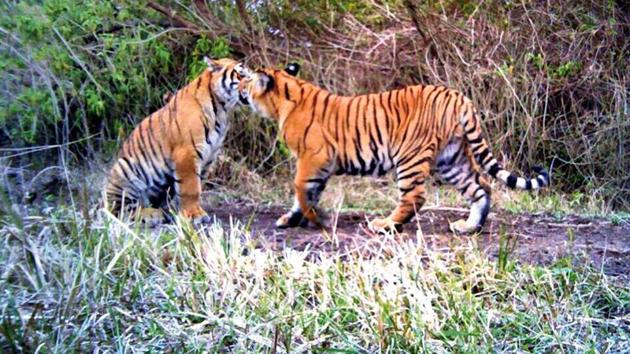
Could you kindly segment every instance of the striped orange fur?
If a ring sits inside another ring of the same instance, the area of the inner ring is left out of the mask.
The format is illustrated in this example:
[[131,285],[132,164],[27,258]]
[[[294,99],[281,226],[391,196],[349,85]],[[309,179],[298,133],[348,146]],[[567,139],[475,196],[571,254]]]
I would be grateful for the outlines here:
[[470,100],[458,91],[439,86],[410,86],[386,92],[356,96],[339,96],[295,77],[299,69],[298,64],[289,64],[285,70],[261,69],[241,82],[241,100],[263,115],[278,121],[282,137],[297,160],[297,172],[295,176],[295,202],[293,208],[278,220],[277,227],[294,227],[306,220],[320,224],[314,209],[329,177],[334,174],[369,175],[379,176],[395,170],[399,194],[399,204],[388,217],[371,221],[369,226],[376,231],[398,230],[415,215],[425,201],[425,179],[435,170],[440,178],[458,188],[471,204],[469,218],[451,223],[451,229],[456,232],[465,233],[479,230],[485,222],[490,207],[490,188],[483,175],[482,171],[512,188],[537,189],[548,185],[549,179],[545,171],[537,169],[540,174],[535,178],[529,179],[518,177],[505,170],[494,157],[482,133],[477,111]]
[[169,195],[179,206],[180,214],[197,222],[209,220],[207,215],[200,205],[201,181],[206,176],[210,165],[214,160],[224,139],[229,126],[228,114],[238,102],[238,85],[242,76],[251,74],[240,62],[229,59],[210,60],[206,58],[208,68],[198,77],[183,88],[168,97],[166,105],[143,120],[134,130],[124,143],[119,152],[117,160],[111,169],[105,191],[105,198],[108,209],[117,214],[124,212],[129,216],[139,215],[142,221],[152,224],[161,223],[167,216]]

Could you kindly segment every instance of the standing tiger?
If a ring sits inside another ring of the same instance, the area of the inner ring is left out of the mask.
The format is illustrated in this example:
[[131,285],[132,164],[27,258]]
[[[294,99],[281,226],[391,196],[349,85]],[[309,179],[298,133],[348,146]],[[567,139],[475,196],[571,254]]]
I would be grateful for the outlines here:
[[143,222],[153,225],[162,222],[168,216],[167,209],[168,198],[176,195],[181,215],[196,222],[204,222],[210,220],[200,205],[201,179],[206,177],[209,167],[214,160],[224,139],[229,126],[228,114],[238,102],[238,86],[241,78],[251,73],[242,64],[231,59],[212,60],[204,58],[208,67],[200,76],[169,97],[166,105],[143,120],[134,130],[119,151],[118,158],[111,170],[105,192],[108,209],[117,214],[123,211],[129,216],[138,216]]
[[459,220],[450,224],[450,229],[457,233],[477,232],[483,225],[489,212],[490,202],[490,187],[481,174],[481,169],[510,187],[529,190],[541,188],[549,184],[548,174],[540,168],[534,169],[540,175],[531,179],[520,178],[503,169],[493,156],[483,136],[477,112],[471,101],[458,91],[438,86],[412,86],[380,93],[348,97],[338,96],[307,82],[294,77],[300,69],[298,64],[289,64],[284,71],[269,69],[258,70],[252,76],[242,80],[240,88],[241,101],[263,115],[278,121],[280,132],[289,149],[297,159],[297,171],[295,177],[295,202],[291,210],[276,221],[277,228],[293,227],[309,221],[320,225],[314,208],[331,174],[370,175],[381,176],[391,170],[395,170],[400,202],[388,217],[374,219],[368,224],[371,229],[378,232],[397,231],[415,215],[425,201],[425,180],[434,168],[442,180],[453,185],[470,201],[471,207],[467,220]]

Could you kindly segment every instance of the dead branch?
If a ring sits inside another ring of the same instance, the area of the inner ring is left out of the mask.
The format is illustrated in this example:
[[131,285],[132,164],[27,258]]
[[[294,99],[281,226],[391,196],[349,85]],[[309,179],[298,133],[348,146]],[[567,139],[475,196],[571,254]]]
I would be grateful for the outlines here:
[[201,31],[196,25],[192,23],[180,16],[176,14],[174,10],[170,9],[159,4],[154,1],[148,1],[147,5],[151,8],[161,13],[170,19],[176,26],[186,28],[195,31]]
[[236,0],[238,11],[249,32],[253,34],[254,28],[247,12],[246,6],[243,0]]

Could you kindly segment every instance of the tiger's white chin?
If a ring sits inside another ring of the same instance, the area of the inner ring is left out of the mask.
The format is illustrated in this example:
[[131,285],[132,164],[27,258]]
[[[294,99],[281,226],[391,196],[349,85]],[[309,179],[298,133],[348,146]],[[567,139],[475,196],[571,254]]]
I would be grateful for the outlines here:
[[271,116],[266,110],[261,108],[257,106],[254,102],[248,101],[247,105],[248,105],[253,112],[262,116],[265,118],[272,118]]

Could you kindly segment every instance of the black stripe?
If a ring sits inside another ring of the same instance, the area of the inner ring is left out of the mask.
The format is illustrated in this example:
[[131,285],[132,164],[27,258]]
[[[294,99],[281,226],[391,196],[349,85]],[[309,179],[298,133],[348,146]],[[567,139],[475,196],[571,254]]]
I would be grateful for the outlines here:
[[405,112],[406,115],[409,116],[411,112],[411,110],[409,106],[407,99],[406,101],[407,96],[407,92],[409,88],[409,86],[408,86],[403,89],[403,100],[402,102],[404,106]]
[[511,174],[508,177],[507,181],[507,185],[508,187],[513,189],[516,187],[517,179],[518,179],[515,175]]
[[219,108],[223,111],[225,111],[225,107],[226,103],[217,97],[215,97],[216,102],[218,105],[217,109],[218,108]]
[[379,101],[380,105],[383,110],[384,114],[384,118],[386,125],[386,130],[388,138],[391,139],[390,124],[390,120],[389,113],[383,101],[385,94],[389,94],[389,92],[385,92],[387,93],[384,93],[379,94]]
[[[139,163],[144,162],[149,167],[153,170],[155,170],[155,168],[151,162],[151,161],[147,156],[146,151],[146,147],[142,138],[142,125],[138,128],[140,129],[139,145],[140,157],[145,161],[139,161]],[[147,177],[146,182],[151,183],[153,179],[149,176],[147,174],[146,179]]]
[[[201,114],[200,117],[200,119],[202,123],[204,131],[204,139],[207,145],[212,145],[212,143],[210,135],[210,128],[207,123],[207,120],[205,119],[203,114]],[[216,123],[215,126],[215,132],[217,128],[217,127]],[[192,131],[191,134],[192,136]]]
[[404,195],[412,191],[417,187],[422,185],[424,183],[424,179],[420,179],[422,180],[415,180],[409,185],[411,186],[406,188],[404,187],[400,187],[398,188],[400,192]]
[[191,145],[194,149],[199,159],[202,160],[203,158],[203,156],[201,152],[197,149],[194,139],[193,133],[191,131],[190,133]]
[[350,130],[350,114],[352,105],[355,99],[355,97],[352,97],[348,103],[346,115],[346,121],[345,130]]
[[531,190],[532,188],[532,184],[531,179],[527,179],[526,182],[525,190]]
[[323,119],[325,119],[326,113],[326,109],[327,111],[329,99],[331,95],[331,93],[327,93],[327,94],[324,100],[322,113],[321,117],[323,123]]
[[[441,94],[445,92],[446,88],[444,87],[439,87],[438,89],[434,91],[435,93],[435,95],[431,101],[430,106],[433,112],[435,112],[435,105],[436,101],[440,96],[441,98]],[[434,115],[435,117],[435,114]]]
[[480,144],[476,146],[472,149],[472,152],[474,156],[478,155],[480,151],[487,148],[484,144]]
[[[486,197],[486,194],[485,193],[481,195],[480,196],[473,199],[472,199],[470,203],[473,204]],[[485,219],[485,216],[483,216],[482,219]],[[483,224],[483,220],[482,222],[479,223],[482,224]]]
[[460,181],[465,180],[470,180],[470,179],[474,173],[473,171],[469,171],[469,173],[462,179],[460,179]]
[[481,135],[480,134],[477,138],[473,139],[468,139],[469,144],[474,145],[481,143],[483,139]]
[[373,100],[373,113],[374,125],[374,129],[376,129],[378,141],[379,141],[379,145],[383,146],[383,141],[381,132],[378,124],[378,120],[376,106],[376,100]]
[[177,129],[180,135],[181,135],[181,128],[179,122],[180,121],[176,118],[175,117],[175,121]]
[[318,91],[314,96],[313,102],[313,106],[312,110],[311,119],[304,132],[303,138],[302,140],[305,147],[306,149],[306,140],[308,136],[308,133],[315,119],[315,112],[317,105],[317,99],[319,95],[322,91]]
[[472,185],[473,182],[472,181],[468,181],[464,186],[459,189],[462,194],[464,194],[468,188],[469,188],[471,184]]
[[485,159],[489,154],[489,149],[486,148],[486,149],[477,155],[477,160],[479,163],[479,164],[483,165],[483,162]]
[[[368,124],[369,123],[367,118],[369,103],[369,96],[362,96],[361,98],[365,97],[366,101],[366,105],[365,107],[361,109],[362,117],[363,118],[362,120],[364,131],[367,133],[369,133]],[[357,116],[357,120],[358,119],[361,117]],[[360,106],[361,101],[360,99],[359,104]]]
[[457,159],[460,155],[460,154],[462,150],[460,145],[460,148],[456,150],[455,154],[452,156],[448,163],[448,165],[453,165]]
[[416,176],[422,173],[421,171],[413,171],[405,175],[398,177],[397,176],[397,181],[399,181],[411,178]]
[[[359,144],[360,146],[360,141],[356,141],[355,139],[354,143],[355,149],[355,153],[359,163],[360,167],[360,172],[366,171],[365,170],[366,164],[364,159],[362,157],[360,151],[361,150]],[[358,125],[356,129],[357,131],[358,134]]]
[[404,195],[414,190],[416,186],[414,184],[413,186],[406,188],[399,187],[399,191]]
[[227,70],[224,70],[222,76],[221,83],[222,81],[222,86],[226,92],[229,92],[229,90],[226,84],[227,76]]
[[[163,158],[163,155],[159,154],[158,153],[154,143],[154,135],[152,125],[151,123],[153,118],[152,114],[149,119],[148,130],[147,139],[149,143],[149,147],[150,147],[152,153],[156,158],[161,157]],[[161,150],[160,148],[160,152],[161,154]],[[159,148],[159,143],[158,146]]]
[[157,155],[153,142],[153,135],[151,126],[149,120],[149,127],[146,136],[148,143],[144,143],[149,146],[149,151],[150,163],[157,177],[161,179],[164,177],[161,168],[158,168],[159,164],[159,155]]
[[290,101],[291,100],[288,87],[288,85],[285,81],[284,87],[285,91],[285,98]]
[[449,104],[452,98],[452,97],[450,94],[450,92],[446,92],[447,97],[444,104],[444,111],[442,117],[442,118],[440,121],[442,130],[444,128],[445,124],[445,119],[447,116]]
[[[452,168],[448,170],[441,173],[440,174],[441,177],[447,181],[445,182],[452,183],[455,178],[455,177],[459,176],[460,171],[454,168]],[[456,172],[451,175],[452,174],[450,173],[454,171]]]
[[400,111],[401,108],[399,104],[399,100],[400,90],[396,90],[395,105],[396,117],[397,121],[397,125],[400,126],[401,122]]
[[[131,165],[129,161],[126,157],[120,158],[125,162],[124,164],[120,163],[119,164],[123,173],[123,175],[127,181],[131,182],[130,174],[134,174],[134,178],[135,176],[135,175],[131,169]],[[127,169],[128,168],[131,170],[127,171]]]
[[212,107],[214,115],[215,120],[216,119],[218,112],[217,102],[218,100],[215,96],[215,95],[213,91],[210,91],[210,95],[211,99]]
[[[430,161],[430,157],[425,156],[418,160],[414,162],[409,166],[399,171],[402,173],[403,173],[417,166],[427,162]],[[401,167],[412,160],[413,159],[405,159],[407,160],[403,163],[399,163],[398,166]],[[416,157],[415,153],[411,158]]]
[[495,163],[490,167],[488,171],[489,175],[491,175],[495,179],[497,174],[501,169],[499,165]]

